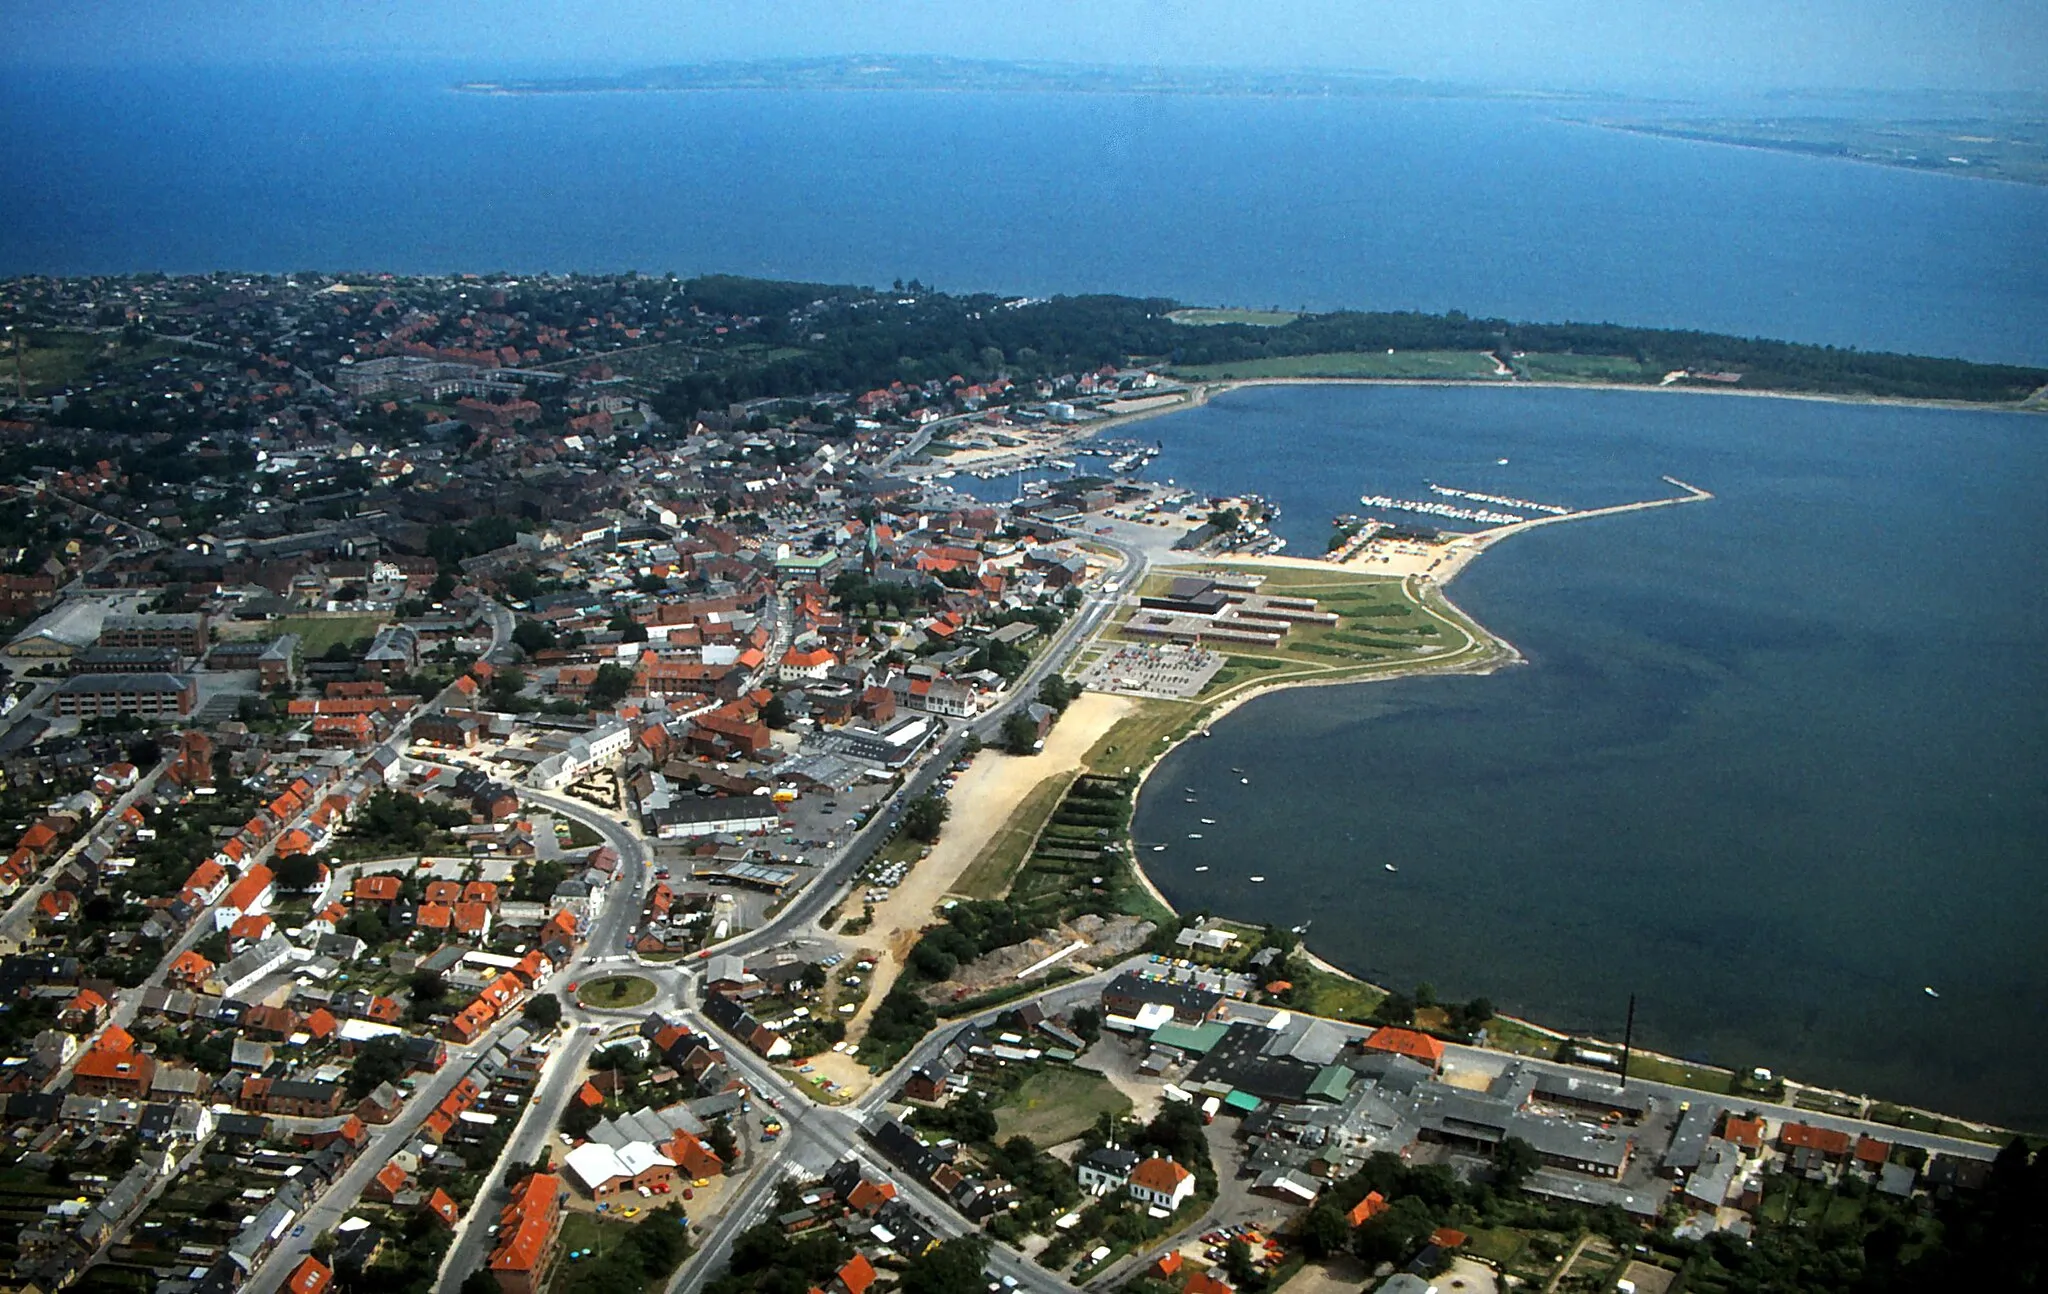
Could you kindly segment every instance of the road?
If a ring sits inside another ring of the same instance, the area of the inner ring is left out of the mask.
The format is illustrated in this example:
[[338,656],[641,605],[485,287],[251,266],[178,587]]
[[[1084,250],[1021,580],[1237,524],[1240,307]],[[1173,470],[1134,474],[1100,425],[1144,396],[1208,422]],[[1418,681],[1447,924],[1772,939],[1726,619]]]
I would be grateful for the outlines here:
[[35,905],[64,866],[91,842],[108,836],[119,830],[121,815],[141,797],[153,790],[158,780],[170,766],[171,759],[167,756],[103,811],[92,827],[43,868],[35,881],[20,894],[0,918],[0,946],[18,946],[32,931]]

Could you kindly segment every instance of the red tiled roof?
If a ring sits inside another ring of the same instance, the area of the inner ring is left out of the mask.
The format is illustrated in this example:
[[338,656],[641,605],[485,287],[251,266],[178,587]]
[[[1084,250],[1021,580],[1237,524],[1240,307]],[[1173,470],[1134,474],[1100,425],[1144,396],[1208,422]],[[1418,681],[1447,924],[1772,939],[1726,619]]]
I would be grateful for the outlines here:
[[1363,1044],[1366,1049],[1403,1055],[1435,1068],[1442,1063],[1444,1048],[1442,1042],[1428,1035],[1413,1030],[1389,1026],[1377,1029]]
[[1188,1169],[1169,1159],[1154,1157],[1140,1162],[1132,1171],[1130,1181],[1142,1187],[1165,1194],[1171,1194],[1192,1175]]
[[332,1282],[333,1272],[315,1256],[309,1255],[292,1271],[286,1282],[286,1289],[292,1294],[323,1294]]

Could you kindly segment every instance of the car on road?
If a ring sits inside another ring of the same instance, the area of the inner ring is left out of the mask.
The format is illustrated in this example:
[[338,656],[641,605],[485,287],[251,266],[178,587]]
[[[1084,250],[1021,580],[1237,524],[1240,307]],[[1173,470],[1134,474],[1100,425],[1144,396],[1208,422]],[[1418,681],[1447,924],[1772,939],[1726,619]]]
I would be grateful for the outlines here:
[[294,1227],[290,1234],[292,1238],[298,1238],[304,1235],[306,1228],[303,1223]]

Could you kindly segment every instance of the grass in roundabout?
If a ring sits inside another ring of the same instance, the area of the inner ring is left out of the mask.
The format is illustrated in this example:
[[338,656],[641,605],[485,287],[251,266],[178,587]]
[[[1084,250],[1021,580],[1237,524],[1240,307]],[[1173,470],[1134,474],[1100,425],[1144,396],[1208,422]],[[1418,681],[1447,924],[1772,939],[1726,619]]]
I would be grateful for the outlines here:
[[630,975],[611,975],[583,982],[577,990],[577,1001],[585,1007],[599,1009],[628,1009],[642,1006],[652,1001],[658,992],[654,982],[643,977]]

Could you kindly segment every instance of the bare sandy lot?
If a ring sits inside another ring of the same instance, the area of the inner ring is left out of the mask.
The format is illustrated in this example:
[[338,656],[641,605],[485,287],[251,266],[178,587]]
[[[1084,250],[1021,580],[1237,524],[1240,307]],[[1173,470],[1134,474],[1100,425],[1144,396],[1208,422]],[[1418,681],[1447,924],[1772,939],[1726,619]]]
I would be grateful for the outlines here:
[[1129,699],[1087,692],[1072,702],[1052,730],[1041,753],[1023,758],[984,749],[950,792],[951,814],[931,855],[911,868],[903,883],[875,908],[872,927],[857,939],[862,946],[883,948],[865,1003],[848,1026],[849,1039],[863,1038],[873,1009],[890,990],[908,952],[958,878],[978,856],[1023,800],[1043,781],[1080,766],[1088,751],[1135,703]]

